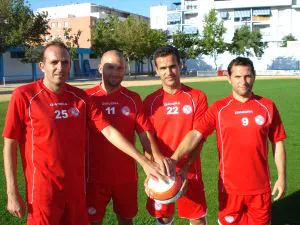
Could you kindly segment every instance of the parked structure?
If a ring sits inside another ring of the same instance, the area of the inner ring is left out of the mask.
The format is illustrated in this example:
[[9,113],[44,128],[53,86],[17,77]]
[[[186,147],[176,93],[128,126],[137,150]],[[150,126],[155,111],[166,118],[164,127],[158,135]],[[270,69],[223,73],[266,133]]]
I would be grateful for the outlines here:
[[298,28],[298,22],[300,18],[300,0],[254,0],[250,1],[246,0],[181,0],[173,3],[173,7],[169,8],[165,6],[155,6],[151,7],[150,16],[152,28],[166,30],[171,34],[177,31],[181,31],[187,33],[197,33],[203,31],[203,23],[204,15],[208,13],[210,9],[215,8],[221,20],[222,19],[227,30],[225,37],[226,42],[232,39],[235,30],[245,24],[249,26],[251,30],[255,29],[259,29],[263,35],[263,41],[268,42],[268,47],[277,47],[281,45],[282,38],[286,35],[291,34],[299,40],[300,38],[300,31]]
[[[267,42],[268,46],[264,55],[260,58],[255,57],[251,58],[255,63],[257,70],[261,70],[263,74],[269,74],[268,70],[278,70],[275,74],[283,74],[282,70],[296,70],[299,74],[300,56],[298,53],[300,49],[296,44],[292,48],[290,43],[286,48],[281,48],[282,42],[282,38],[287,35],[291,34],[298,40],[300,40],[300,31],[298,23],[300,19],[300,0],[201,0],[175,0],[171,7],[161,5],[151,7],[150,12],[151,28],[166,30],[170,35],[177,31],[188,33],[201,34],[203,30],[203,25],[204,17],[211,9],[215,9],[218,13],[219,19],[224,21],[224,25],[227,30],[224,38],[226,42],[231,42],[235,30],[245,24],[247,24],[251,30],[258,29],[262,33],[264,42]],[[213,70],[214,66],[213,59],[209,56],[200,56],[195,60],[188,60],[186,64],[190,70]],[[219,56],[218,61],[218,65],[223,69],[223,65],[227,65],[232,58],[234,57],[227,52]],[[270,75],[275,73],[271,71]],[[287,73],[294,73],[290,71]]]
[[82,3],[80,4],[73,4],[41,8],[37,9],[37,12],[48,12],[50,30],[49,31],[50,34],[46,37],[46,40],[52,40],[56,38],[60,38],[63,40],[65,39],[64,34],[64,28],[67,29],[72,28],[71,34],[75,34],[78,30],[82,31],[81,35],[79,39],[79,48],[91,48],[91,30],[92,26],[96,24],[97,20],[106,18],[107,16],[112,15],[117,16],[121,20],[125,20],[128,16],[133,16],[147,20],[150,18],[132,13],[105,6],[99,5],[92,3]]
[[[144,16],[92,3],[83,3],[81,4],[74,4],[41,8],[37,9],[37,12],[47,12],[49,19],[49,32],[50,34],[45,37],[46,41],[50,41],[59,37],[62,41],[66,41],[64,29],[71,29],[70,35],[75,35],[80,29],[81,33],[79,40],[79,48],[77,49],[78,59],[73,60],[70,77],[83,76],[93,76],[97,74],[99,58],[95,57],[91,48],[91,32],[92,26],[96,24],[99,19],[103,19],[110,15],[116,16],[121,20],[125,20],[128,16],[133,16],[147,20],[150,18]],[[24,50],[21,48],[14,48],[9,50],[0,56],[0,83],[12,81],[37,79],[43,74],[35,63],[32,64],[28,63],[25,64],[21,62],[21,58],[24,57]],[[147,63],[133,62],[131,64],[132,72],[149,72],[150,67]]]

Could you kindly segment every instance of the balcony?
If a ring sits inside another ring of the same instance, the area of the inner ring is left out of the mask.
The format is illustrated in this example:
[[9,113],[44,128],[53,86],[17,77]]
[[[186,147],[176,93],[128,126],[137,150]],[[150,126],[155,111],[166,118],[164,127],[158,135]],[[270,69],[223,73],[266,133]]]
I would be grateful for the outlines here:
[[198,32],[198,28],[194,26],[189,26],[185,25],[184,27],[183,25],[183,32],[187,34],[197,34]]
[[168,13],[167,17],[167,21],[168,25],[177,24],[181,23],[182,19],[182,15],[181,12],[174,12],[176,13],[172,12],[174,13]]

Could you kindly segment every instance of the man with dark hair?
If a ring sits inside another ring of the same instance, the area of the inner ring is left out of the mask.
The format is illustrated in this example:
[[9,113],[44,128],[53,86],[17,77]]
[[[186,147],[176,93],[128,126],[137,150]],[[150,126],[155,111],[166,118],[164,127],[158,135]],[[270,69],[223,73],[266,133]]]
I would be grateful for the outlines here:
[[[127,155],[120,151],[114,146],[106,140],[105,136],[96,130],[90,130],[89,140],[88,155],[87,198],[87,203],[90,225],[98,225],[102,223],[108,203],[112,200],[113,204],[113,209],[117,216],[119,225],[127,225],[132,224],[132,220],[137,212],[137,189],[138,175],[135,161]],[[99,71],[102,76],[102,82],[94,87],[86,90],[90,100],[95,104],[95,106],[102,110],[108,121],[115,127],[134,145],[135,139],[135,131],[139,135],[142,143],[147,149],[148,143],[154,152],[155,160],[159,162],[162,168],[168,170],[170,160],[162,156],[157,149],[152,132],[152,127],[143,112],[142,100],[138,94],[126,88],[121,85],[125,72],[125,63],[123,55],[119,51],[111,50],[104,53],[99,64]]]
[[234,59],[230,62],[230,63],[227,68],[227,71],[230,77],[232,73],[232,67],[235,66],[244,66],[249,67],[250,71],[250,72],[254,77],[256,76],[256,72],[254,68],[253,62],[248,58],[242,57],[238,57]]
[[23,217],[25,206],[18,189],[16,172],[17,164],[17,148],[19,144],[26,184],[28,212],[28,225],[88,225],[85,203],[84,161],[86,138],[86,126],[96,129],[118,148],[138,161],[143,167],[147,174],[152,174],[157,177],[164,179],[159,173],[158,166],[148,160],[109,123],[102,114],[86,97],[85,92],[66,83],[70,69],[70,55],[63,43],[51,42],[45,48],[43,55],[43,60],[40,64],[40,68],[44,73],[44,78],[38,81],[27,84],[17,88],[12,95],[7,114],[3,133],[4,141],[4,162],[7,190],[7,209],[13,216]]
[[193,131],[189,132],[179,146],[172,158],[177,161],[185,154],[193,150],[193,146],[197,146],[200,141],[216,130],[219,155],[219,212],[218,219],[219,224],[226,225],[234,224],[247,225],[253,224],[258,225],[269,225],[271,221],[271,195],[270,178],[268,164],[268,138],[272,144],[275,162],[277,168],[278,178],[274,185],[272,195],[277,194],[274,200],[278,200],[284,196],[286,179],[285,174],[286,169],[284,141],[286,137],[285,131],[278,111],[274,103],[269,99],[256,95],[251,91],[255,80],[255,72],[252,61],[247,58],[239,57],[231,61],[228,67],[228,80],[232,87],[232,95],[217,101],[209,108],[205,114],[203,119],[197,121]]
[[[157,74],[159,75],[162,83],[162,88],[149,95],[144,101],[144,110],[153,125],[158,143],[158,148],[164,156],[171,157],[181,141],[188,132],[194,128],[194,123],[203,116],[207,108],[207,100],[205,94],[199,90],[194,89],[185,85],[180,83],[180,72],[182,65],[180,61],[180,57],[177,48],[170,46],[165,46],[157,50],[154,54],[155,65]],[[202,225],[206,224],[206,209],[207,211],[204,189],[202,178],[199,153],[203,145],[194,146],[192,154],[186,154],[182,160],[178,161],[177,166],[177,172],[182,174],[187,180],[187,190],[185,194],[177,200],[178,211],[178,215],[183,218],[187,218],[192,225]],[[172,224],[175,210],[175,204],[161,204],[149,198],[147,204],[147,209],[151,216],[156,217],[158,225],[165,224]]]

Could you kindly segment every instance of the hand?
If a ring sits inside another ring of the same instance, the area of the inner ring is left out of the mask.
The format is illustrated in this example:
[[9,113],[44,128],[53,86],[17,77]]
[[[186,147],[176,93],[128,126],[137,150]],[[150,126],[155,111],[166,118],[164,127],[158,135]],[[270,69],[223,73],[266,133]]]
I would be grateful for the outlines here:
[[282,198],[285,194],[286,184],[285,179],[278,179],[275,183],[274,187],[273,188],[272,195],[274,196],[276,193],[277,191],[277,194],[274,199],[274,201],[276,201]]
[[7,209],[12,215],[17,217],[20,218],[24,217],[25,211],[25,204],[20,194],[8,194],[7,207]]
[[144,158],[143,162],[141,164],[148,178],[150,175],[152,178],[156,180],[160,179],[166,181],[168,180],[166,176],[165,177],[161,171],[159,164],[158,164],[155,162],[151,161],[146,158]]
[[171,177],[174,177],[176,174],[176,161],[170,158],[164,157],[164,156],[160,154],[155,156],[154,157],[155,162],[159,164],[161,170],[163,175]]
[[180,188],[181,196],[182,196],[186,193],[188,186],[188,180],[186,176],[186,171],[182,171],[182,170],[178,172],[178,175],[180,175],[183,181],[183,183],[181,189]]

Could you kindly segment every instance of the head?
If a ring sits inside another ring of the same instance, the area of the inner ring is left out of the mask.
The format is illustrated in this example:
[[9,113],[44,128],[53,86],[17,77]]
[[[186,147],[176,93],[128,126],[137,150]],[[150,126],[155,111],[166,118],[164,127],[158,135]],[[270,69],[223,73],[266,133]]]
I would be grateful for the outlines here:
[[47,88],[55,92],[59,92],[65,83],[69,76],[71,61],[69,51],[63,42],[58,41],[54,41],[48,43],[45,47],[42,52],[42,56],[41,61],[39,64],[41,70],[44,74],[44,78],[43,82]]
[[165,46],[160,48],[155,51],[154,56],[155,68],[157,73],[160,77],[164,88],[168,88],[175,89],[180,87],[180,71],[182,67],[182,64],[181,64],[179,52],[175,47],[171,46]]
[[120,52],[116,50],[112,50],[105,52],[102,56],[101,61],[99,65],[99,71],[102,75],[102,80],[104,84],[106,89],[108,89],[112,90],[119,87],[124,77],[125,71],[125,61],[124,57],[121,52]]
[[232,60],[228,66],[227,71],[228,69],[228,80],[229,82],[232,86],[233,95],[236,96],[243,97],[247,98],[251,96],[252,92],[252,88],[255,80],[256,73],[254,68],[253,63],[249,58],[241,57],[237,57],[236,59]]

